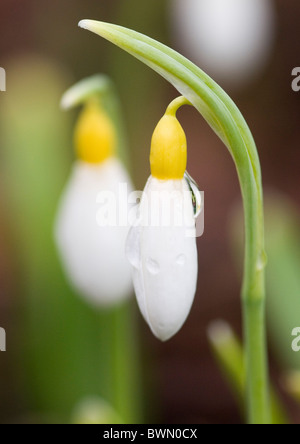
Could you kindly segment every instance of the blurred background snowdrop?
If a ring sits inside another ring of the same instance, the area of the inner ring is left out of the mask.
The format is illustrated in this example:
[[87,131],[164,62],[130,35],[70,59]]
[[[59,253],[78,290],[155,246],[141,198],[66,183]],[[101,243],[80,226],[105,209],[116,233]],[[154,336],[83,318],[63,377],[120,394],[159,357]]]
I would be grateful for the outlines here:
[[241,88],[257,77],[265,67],[273,47],[275,27],[275,16],[273,4],[273,0],[175,0],[170,2],[171,14],[171,22],[173,30],[173,39],[182,52],[190,58],[217,81],[233,88]]
[[[133,290],[131,281],[130,268],[125,256],[125,242],[128,232],[128,225],[112,224],[109,220],[106,226],[100,225],[97,219],[97,213],[99,209],[99,193],[104,192],[112,193],[115,198],[118,194],[120,184],[126,184],[128,193],[132,191],[133,187],[130,177],[118,156],[117,143],[118,134],[117,127],[101,102],[101,95],[106,94],[107,101],[112,94],[110,81],[105,77],[99,76],[84,80],[67,92],[63,98],[62,103],[65,107],[69,107],[78,101],[78,95],[87,94],[88,98],[80,115],[74,131],[74,141],[77,157],[59,206],[55,230],[55,236],[64,267],[69,278],[80,294],[93,304],[103,306],[108,306],[122,301],[130,296]],[[99,91],[93,95],[89,90],[89,84],[93,90],[99,80]],[[122,204],[127,205],[127,200]]]

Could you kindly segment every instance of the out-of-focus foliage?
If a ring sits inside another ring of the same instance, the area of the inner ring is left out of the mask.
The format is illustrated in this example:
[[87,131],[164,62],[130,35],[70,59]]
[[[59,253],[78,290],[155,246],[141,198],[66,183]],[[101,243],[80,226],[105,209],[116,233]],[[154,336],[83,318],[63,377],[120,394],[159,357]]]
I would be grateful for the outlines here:
[[[5,188],[11,229],[15,242],[15,259],[19,264],[18,278],[20,290],[19,298],[22,302],[22,312],[17,341],[23,342],[17,364],[23,369],[21,377],[24,395],[28,401],[28,409],[41,412],[50,412],[56,415],[68,415],[75,404],[82,398],[91,394],[100,395],[106,399],[118,410],[126,422],[136,419],[139,386],[136,368],[137,361],[131,309],[128,305],[110,311],[98,312],[87,307],[71,290],[62,274],[53,241],[53,222],[59,197],[70,167],[71,138],[69,117],[59,110],[60,98],[69,81],[61,69],[51,61],[25,56],[9,64],[10,80],[10,93],[4,97],[0,107],[1,123],[2,172],[5,176]],[[123,401],[130,398],[130,405]]]
[[292,349],[291,345],[294,338],[292,335],[293,328],[300,327],[300,272],[300,212],[296,205],[284,196],[275,196],[271,196],[266,201],[266,244],[268,255],[268,265],[266,273],[266,282],[268,293],[267,306],[270,337],[272,342],[272,349],[282,363],[285,368],[300,370],[300,355]]
[[[208,337],[213,354],[220,369],[237,400],[243,417],[245,414],[245,354],[241,342],[231,328],[229,324],[224,321],[219,320],[214,322],[209,326],[208,333]],[[282,403],[278,397],[274,389],[272,387],[270,395],[271,412],[272,424],[286,424],[288,421],[287,416]]]
[[[300,369],[300,355],[292,350],[292,342],[294,338],[292,334],[293,329],[300,326],[299,314],[300,310],[300,276],[299,272],[300,266],[300,213],[296,204],[285,196],[277,192],[266,193],[265,201],[266,252],[268,260],[266,271],[267,305],[268,329],[272,351],[277,357],[282,367],[286,369]],[[242,224],[241,209],[236,208],[232,214],[230,229],[232,242],[235,247],[236,257],[241,257],[242,234],[241,230]]]

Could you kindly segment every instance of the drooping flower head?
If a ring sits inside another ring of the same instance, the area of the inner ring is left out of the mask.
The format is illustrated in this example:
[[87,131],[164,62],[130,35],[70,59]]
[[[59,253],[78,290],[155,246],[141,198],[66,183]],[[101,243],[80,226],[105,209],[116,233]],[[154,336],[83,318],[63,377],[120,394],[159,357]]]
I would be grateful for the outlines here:
[[[128,233],[128,227],[116,224],[104,226],[99,225],[97,218],[100,203],[99,193],[108,192],[117,197],[119,184],[126,184],[129,191],[133,188],[128,173],[117,155],[117,135],[116,128],[112,119],[97,98],[88,96],[77,122],[74,133],[74,143],[77,156],[67,185],[61,200],[56,223],[55,235],[64,268],[69,279],[81,295],[87,300],[95,305],[102,306],[108,306],[119,302],[129,297],[132,291],[132,285],[129,266],[124,253],[126,237]],[[76,103],[77,92],[86,97],[87,91],[80,83],[80,88],[71,89],[64,98],[64,103]]]
[[127,256],[132,266],[134,286],[140,310],[155,336],[164,341],[170,338],[181,328],[189,313],[195,294],[197,278],[197,253],[195,235],[195,219],[194,208],[189,183],[185,176],[187,157],[187,147],[185,134],[176,117],[174,107],[169,107],[166,113],[157,125],[152,138],[150,157],[151,174],[146,185],[140,204],[137,222],[131,229],[127,243]]

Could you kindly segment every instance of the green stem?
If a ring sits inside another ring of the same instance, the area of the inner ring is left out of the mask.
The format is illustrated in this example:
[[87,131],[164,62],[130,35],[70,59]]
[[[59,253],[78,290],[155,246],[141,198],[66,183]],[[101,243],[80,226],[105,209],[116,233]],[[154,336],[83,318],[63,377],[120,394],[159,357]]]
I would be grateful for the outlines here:
[[114,404],[121,417],[125,420],[127,424],[137,424],[143,422],[143,413],[141,393],[142,388],[141,385],[138,350],[136,346],[136,338],[138,334],[135,327],[135,311],[132,303],[129,303],[114,310],[113,329],[114,327],[113,350],[113,358],[114,384]]
[[240,183],[244,206],[245,222],[245,250],[244,273],[242,292],[246,362],[246,377],[248,421],[252,423],[266,423],[270,421],[268,394],[267,360],[265,334],[265,304],[264,269],[266,262],[266,257],[264,251],[264,232],[262,186],[260,164],[254,140],[250,131],[242,115],[230,97],[208,76],[199,68],[190,61],[172,49],[144,35],[123,27],[107,23],[90,20],[82,20],[79,25],[110,41],[129,53],[153,69],[166,79],[187,99],[193,104],[220,138],[228,149],[235,163]]
[[260,297],[257,301],[245,298],[243,302],[243,312],[246,356],[247,393],[245,398],[248,399],[248,406],[249,422],[253,424],[264,424],[269,423],[270,419],[268,412],[269,401],[266,388],[267,384],[266,359],[265,346],[265,314],[264,303]]
[[180,96],[180,97],[175,98],[168,106],[165,114],[168,115],[175,116],[179,108],[184,105],[192,105],[184,96]]
[[259,182],[254,189],[250,188],[242,182],[241,186],[245,193],[243,197],[245,217],[245,249],[244,272],[242,291],[242,306],[243,324],[245,345],[246,375],[246,395],[248,410],[248,421],[252,424],[265,424],[270,422],[267,353],[266,347],[265,292],[264,271],[266,263],[266,255],[264,251],[264,233],[263,210],[262,186]]

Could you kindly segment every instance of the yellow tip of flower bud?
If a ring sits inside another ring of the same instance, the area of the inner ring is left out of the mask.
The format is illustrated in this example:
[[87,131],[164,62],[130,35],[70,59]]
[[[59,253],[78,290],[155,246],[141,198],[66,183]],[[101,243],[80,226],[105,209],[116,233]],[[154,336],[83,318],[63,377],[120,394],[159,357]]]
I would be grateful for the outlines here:
[[151,174],[158,179],[164,180],[171,179],[182,179],[186,170],[187,158],[187,145],[185,133],[175,115],[167,113],[162,117],[154,131],[152,138],[151,145],[150,160]]
[[78,157],[83,161],[90,163],[101,163],[106,159],[114,155],[116,139],[115,130],[110,119],[104,111],[95,103],[90,103],[82,111],[75,128],[74,137],[75,146]]

